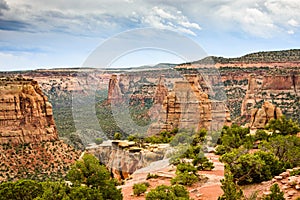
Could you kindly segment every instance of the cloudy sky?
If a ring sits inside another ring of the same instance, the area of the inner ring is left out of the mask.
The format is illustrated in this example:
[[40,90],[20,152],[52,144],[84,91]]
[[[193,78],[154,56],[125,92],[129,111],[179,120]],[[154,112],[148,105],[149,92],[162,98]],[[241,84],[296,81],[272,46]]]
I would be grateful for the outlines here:
[[[195,41],[209,55],[233,57],[256,51],[288,49],[300,47],[300,0],[167,0],[162,1],[154,0],[143,1],[137,0],[111,0],[107,1],[97,0],[11,0],[0,0],[0,71],[42,68],[81,66],[92,52],[105,41],[125,31],[150,27],[154,28],[171,30]],[[126,65],[153,64],[157,62],[181,62],[176,56],[150,52],[128,55],[122,64],[120,59],[116,65]]]

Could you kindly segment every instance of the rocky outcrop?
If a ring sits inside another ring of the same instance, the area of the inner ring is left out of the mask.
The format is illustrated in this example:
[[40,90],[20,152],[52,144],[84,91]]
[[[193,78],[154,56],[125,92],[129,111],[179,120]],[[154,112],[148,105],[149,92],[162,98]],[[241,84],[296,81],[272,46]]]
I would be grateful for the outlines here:
[[175,128],[184,129],[189,129],[200,130],[201,128],[205,128],[208,130],[217,129],[218,124],[221,124],[221,126],[225,123],[230,123],[230,117],[225,105],[223,102],[210,100],[207,94],[201,89],[199,82],[199,77],[195,74],[190,75],[186,75],[185,80],[175,82],[174,87],[172,91],[168,93],[163,102],[162,107],[161,113],[158,122],[151,125],[148,131],[149,134],[156,134],[162,131],[170,131]]
[[156,88],[154,96],[154,104],[160,104],[160,106],[163,102],[166,95],[167,97],[168,90],[166,86],[165,85],[165,76],[161,75],[163,76],[160,76],[158,83],[156,87]]
[[120,88],[119,84],[119,80],[117,79],[117,75],[112,75],[110,80],[109,81],[108,92],[108,96],[107,103],[110,104],[112,103],[115,104],[121,103],[123,100],[123,95]]
[[87,148],[87,152],[94,154],[100,161],[103,164],[107,167],[112,174],[114,178],[120,180],[128,178],[129,176],[137,170],[147,166],[151,163],[156,161],[161,160],[165,157],[165,155],[169,148],[168,144],[151,145],[146,148],[140,148],[135,146],[135,142],[122,141],[115,140],[113,141],[106,141],[102,144],[97,146]]
[[249,124],[249,127],[252,129],[263,129],[271,119],[278,119],[282,117],[282,113],[280,108],[275,106],[269,102],[267,101],[266,103],[265,101],[260,109],[256,108],[252,109],[251,114],[251,120]]
[[47,98],[43,93],[37,82],[31,79],[15,78],[2,78],[0,81],[0,144],[7,144],[38,143],[42,141],[53,141],[58,139],[58,136],[53,118],[52,107]]
[[[251,193],[249,192],[257,191],[258,198],[262,198],[263,199],[266,195],[270,195],[271,193],[270,189],[272,185],[277,184],[282,192],[284,193],[284,198],[287,199],[295,200],[300,198],[300,176],[298,175],[294,175],[292,174],[298,171],[299,171],[299,166],[298,168],[288,169],[277,176],[275,176],[272,180],[263,182],[258,185],[253,185],[246,189],[249,194]],[[245,195],[245,190],[244,193]]]
[[253,108],[262,105],[262,103],[266,101],[270,101],[274,104],[282,109],[283,113],[290,116],[297,115],[297,111],[294,110],[293,107],[296,108],[299,103],[298,99],[300,94],[299,92],[300,84],[300,80],[299,75],[294,75],[296,74],[292,73],[288,75],[268,75],[258,76],[254,74],[249,75],[248,84],[245,96],[242,101],[241,110],[241,116],[245,116],[247,120],[250,118],[251,114]]

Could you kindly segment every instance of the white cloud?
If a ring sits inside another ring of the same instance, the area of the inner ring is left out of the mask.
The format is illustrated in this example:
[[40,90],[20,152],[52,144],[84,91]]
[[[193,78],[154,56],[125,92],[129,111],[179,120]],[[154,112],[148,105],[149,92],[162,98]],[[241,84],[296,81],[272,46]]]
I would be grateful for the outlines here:
[[[238,38],[242,40],[257,39],[263,41],[277,40],[268,44],[276,45],[278,40],[286,38],[283,44],[288,40],[289,44],[293,43],[293,47],[299,44],[294,40],[299,38],[300,28],[300,0],[245,0],[241,1],[233,0],[167,0],[161,1],[147,0],[143,1],[129,0],[63,0],[38,0],[0,0],[0,52],[5,52],[4,47],[12,48],[19,47],[16,51],[35,49],[40,49],[48,51],[59,51],[62,56],[59,59],[65,55],[86,48],[97,46],[97,42],[90,42],[85,40],[99,40],[110,37],[123,31],[136,28],[151,27],[167,29],[195,36],[196,41],[209,40],[216,44],[215,46],[224,44],[224,38]],[[246,47],[232,47],[227,42],[219,50],[224,48],[224,52],[231,52],[235,49]],[[81,44],[76,47],[77,39],[82,39]],[[48,34],[56,35],[52,37],[44,37]],[[16,27],[9,27],[5,25],[11,25]],[[72,37],[77,38],[71,41]],[[30,57],[26,53],[24,56]]]
[[144,1],[124,0],[100,1],[92,0],[63,0],[65,1],[55,0],[50,1],[42,0],[38,1],[30,0],[11,0],[7,3],[10,10],[5,12],[5,18],[12,20],[19,20],[28,22],[34,25],[33,29],[43,31],[65,31],[69,33],[73,33],[85,35],[96,35],[104,31],[107,35],[116,33],[129,28],[138,28],[147,26],[151,26],[159,28],[166,28],[179,31],[187,32],[194,35],[203,27],[207,29],[218,29],[221,31],[238,32],[264,38],[288,32],[291,26],[298,28],[299,23],[296,19],[300,19],[300,1],[296,0],[268,0],[264,1],[258,0],[244,0],[242,1],[230,0],[221,1],[217,0],[191,0],[187,1],[175,0],[156,1],[148,0]]
[[294,19],[290,19],[288,22],[288,24],[292,26],[297,27],[299,26],[299,23],[295,20]]
[[189,21],[187,17],[182,14],[182,12],[173,7],[170,7],[168,11],[166,8],[160,8],[156,6],[152,8],[152,10],[147,15],[143,17],[143,21],[145,24],[149,24],[151,27],[168,29],[196,36],[196,34],[193,30],[201,30],[201,28],[197,23],[193,23]]

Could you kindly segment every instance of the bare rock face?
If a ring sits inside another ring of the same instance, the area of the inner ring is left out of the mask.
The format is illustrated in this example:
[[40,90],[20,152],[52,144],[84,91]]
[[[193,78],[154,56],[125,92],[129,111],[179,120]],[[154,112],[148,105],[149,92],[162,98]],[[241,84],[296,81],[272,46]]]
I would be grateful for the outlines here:
[[119,80],[117,79],[117,75],[112,75],[109,81],[108,92],[108,99],[107,103],[109,104],[113,103],[115,104],[119,103],[123,101],[122,97],[123,95],[121,91],[121,89],[119,85]]
[[263,129],[271,119],[277,119],[283,116],[280,108],[275,106],[269,102],[267,100],[262,106],[260,109],[254,108],[251,112],[251,120],[249,124],[249,127],[252,129]]
[[87,148],[87,152],[95,155],[99,159],[101,163],[105,165],[113,175],[113,177],[119,180],[126,179],[137,170],[150,165],[150,163],[160,160],[164,159],[164,157],[170,145],[166,144],[151,145],[147,148],[139,148],[135,146],[135,142],[132,142],[115,140],[113,141],[106,141],[102,144],[95,147]]
[[154,97],[154,104],[162,104],[166,95],[167,95],[168,91],[167,86],[166,88],[164,81],[165,83],[165,77],[163,76],[162,75],[159,79],[156,89]]
[[[152,124],[148,131],[149,135],[156,134],[162,131],[170,131],[175,128],[200,130],[201,128],[205,128],[209,130],[215,129],[214,125],[228,123],[230,123],[229,113],[225,111],[225,106],[223,102],[213,101],[209,99],[208,95],[204,92],[200,86],[199,81],[199,77],[195,74],[190,75],[186,75],[186,80],[180,81],[175,82],[174,86],[173,91],[169,92],[167,96],[165,96],[162,106],[162,109],[160,117],[157,123]],[[223,107],[221,108],[218,113],[217,109]],[[212,108],[216,108],[213,112]]]
[[38,143],[42,141],[53,141],[58,139],[58,135],[54,121],[51,104],[48,102],[48,98],[44,95],[37,82],[31,79],[16,78],[14,79],[5,78],[0,80],[0,144],[7,144]]
[[294,112],[290,105],[297,104],[297,99],[299,95],[300,80],[299,75],[292,74],[286,75],[265,75],[263,76],[251,74],[248,79],[248,84],[245,96],[242,102],[241,109],[241,115],[246,117],[246,119],[250,119],[252,110],[257,104],[261,104],[262,102],[269,101],[276,102],[277,105],[281,105],[285,114],[291,114]]

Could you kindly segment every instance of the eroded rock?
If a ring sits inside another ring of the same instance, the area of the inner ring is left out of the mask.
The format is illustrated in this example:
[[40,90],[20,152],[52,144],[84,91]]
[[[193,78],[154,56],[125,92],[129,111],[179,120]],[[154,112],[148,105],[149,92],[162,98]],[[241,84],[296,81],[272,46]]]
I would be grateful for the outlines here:
[[54,141],[58,139],[56,128],[53,117],[52,108],[51,104],[48,102],[48,98],[44,95],[37,82],[31,79],[15,78],[16,79],[2,78],[0,81],[0,144],[7,144],[38,143],[42,141]]

